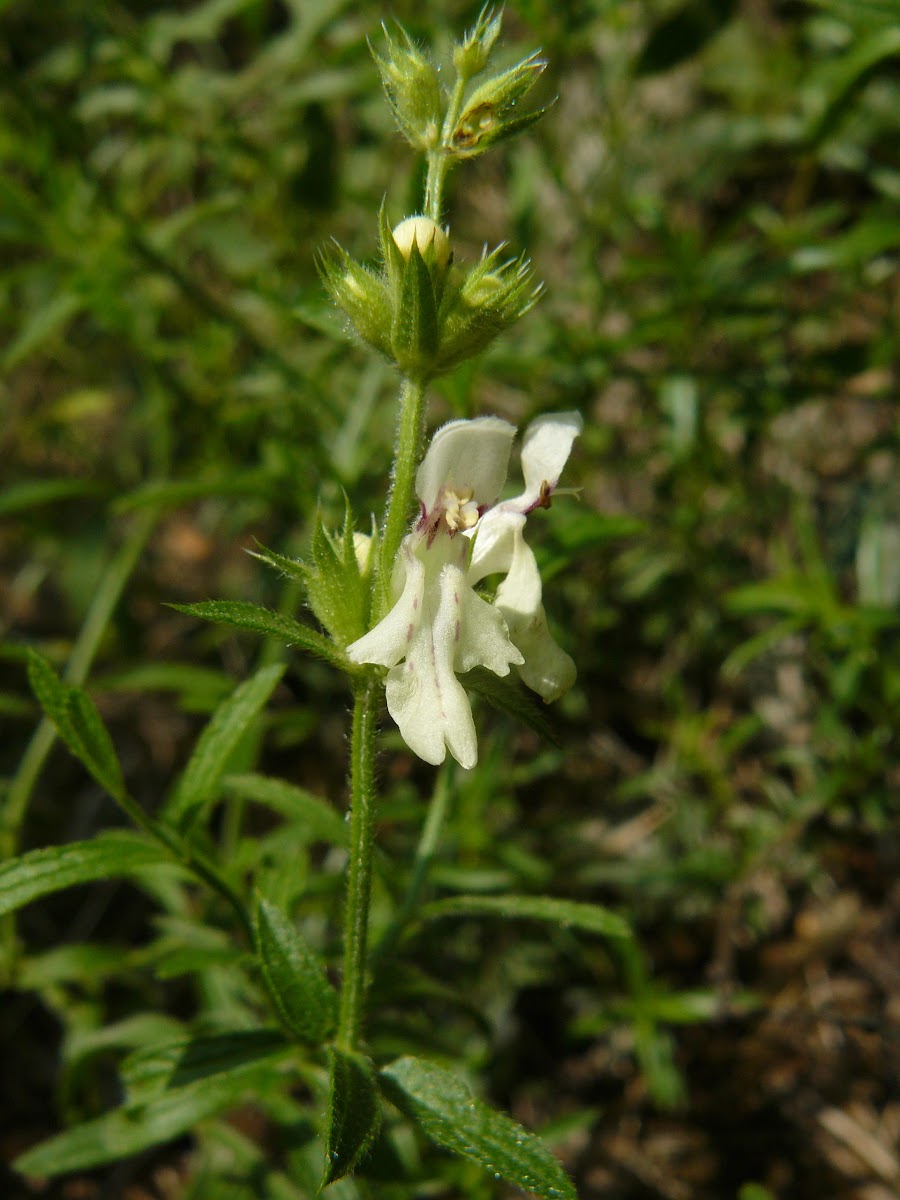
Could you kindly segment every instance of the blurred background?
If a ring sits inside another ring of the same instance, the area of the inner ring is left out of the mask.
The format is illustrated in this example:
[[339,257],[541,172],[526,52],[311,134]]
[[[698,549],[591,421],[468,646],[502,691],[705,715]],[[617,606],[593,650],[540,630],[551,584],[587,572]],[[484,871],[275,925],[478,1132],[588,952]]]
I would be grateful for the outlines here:
[[[900,1186],[898,903],[900,496],[896,395],[900,340],[900,7],[892,0],[522,0],[506,7],[503,50],[510,63],[541,46],[549,62],[537,101],[557,101],[537,127],[451,176],[447,216],[458,259],[502,241],[531,254],[547,295],[486,357],[433,387],[431,422],[494,411],[520,425],[538,413],[578,407],[587,422],[563,481],[583,488],[533,521],[551,625],[580,668],[576,689],[551,713],[559,746],[487,709],[480,715],[480,768],[456,779],[452,816],[431,876],[433,889],[539,892],[608,904],[634,921],[642,951],[623,960],[604,946],[526,924],[458,924],[407,947],[410,968],[465,995],[469,1012],[434,990],[375,992],[374,1049],[393,1054],[414,1036],[464,1053],[492,1100],[547,1136],[589,1200],[892,1199]],[[327,667],[177,614],[165,605],[223,596],[298,611],[299,595],[245,552],[258,540],[286,555],[304,552],[317,506],[337,525],[347,491],[362,529],[383,506],[398,384],[390,368],[350,336],[316,278],[315,251],[334,236],[357,258],[373,261],[381,197],[397,221],[420,206],[421,166],[394,129],[366,43],[394,16],[439,57],[478,13],[471,3],[226,0],[172,3],[0,2],[0,699],[4,853],[83,837],[120,821],[112,804],[38,724],[23,665],[29,645],[87,685],[109,723],[135,796],[154,810],[215,704],[266,655],[290,666],[244,762],[343,803],[347,693]],[[0,1156],[115,1102],[109,1054],[73,1050],[73,1036],[150,1005],[177,1012],[185,996],[157,978],[161,936],[151,899],[122,883],[80,889],[26,909],[18,928],[32,972],[10,979],[0,1036]],[[388,728],[382,754],[384,894],[407,872],[433,777]],[[48,1197],[181,1197],[190,1147],[184,1142],[117,1173],[95,1172],[39,1192]],[[342,866],[302,846],[267,867],[337,928]],[[447,1162],[415,1192],[377,1189],[371,1195],[504,1196],[499,1185]],[[108,971],[51,970],[51,949],[92,940],[123,949]]]

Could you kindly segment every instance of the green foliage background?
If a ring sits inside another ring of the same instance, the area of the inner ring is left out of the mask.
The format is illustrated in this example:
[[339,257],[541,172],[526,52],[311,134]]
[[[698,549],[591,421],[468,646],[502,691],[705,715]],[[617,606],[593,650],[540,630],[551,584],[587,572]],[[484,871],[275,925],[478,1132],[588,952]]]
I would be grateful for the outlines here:
[[[529,252],[548,291],[538,307],[482,360],[434,387],[432,421],[496,411],[521,425],[538,412],[578,408],[587,420],[567,478],[584,489],[545,514],[540,552],[549,617],[580,668],[577,687],[552,714],[558,747],[485,708],[478,771],[454,777],[449,825],[429,867],[429,895],[536,893],[605,904],[632,919],[644,949],[625,955],[569,930],[492,918],[417,923],[401,906],[434,774],[385,733],[375,923],[399,956],[374,980],[370,1042],[379,1059],[410,1052],[463,1061],[494,1101],[548,1134],[587,1197],[658,1195],[609,1155],[616,1118],[673,1108],[711,1165],[689,1195],[817,1197],[851,1185],[786,1100],[766,1109],[752,1138],[707,1113],[708,1072],[734,1066],[713,1030],[759,1028],[778,991],[764,955],[787,945],[788,976],[804,967],[798,916],[838,907],[877,957],[896,848],[900,508],[896,409],[900,240],[900,15],[894,0],[520,2],[506,12],[504,41],[511,57],[541,45],[550,65],[540,86],[557,104],[532,131],[453,176],[448,215],[456,256],[476,258],[485,242]],[[153,813],[214,706],[258,666],[287,664],[264,719],[230,752],[211,836],[238,875],[253,873],[329,961],[337,954],[343,859],[324,816],[313,837],[283,795],[279,821],[259,809],[258,773],[281,777],[341,809],[346,767],[344,683],[323,663],[192,620],[165,604],[247,599],[298,616],[299,591],[244,552],[258,541],[286,555],[305,551],[318,510],[336,528],[348,493],[358,516],[382,509],[397,387],[390,369],[350,337],[315,275],[315,251],[333,236],[358,258],[373,258],[381,197],[398,219],[419,207],[414,157],[393,130],[366,42],[392,14],[439,54],[477,13],[465,4],[349,4],[341,0],[211,0],[182,3],[0,3],[0,401],[3,774],[6,852],[85,838],[120,820],[95,783],[59,749],[26,750],[39,716],[24,673],[30,646],[87,687],[110,727],[134,799]],[[219,903],[194,895],[179,914],[167,875],[136,871],[142,887],[78,889],[29,908],[19,924],[21,955],[5,964],[13,999],[2,1053],[16,1152],[61,1121],[94,1116],[119,1099],[112,1063],[161,1032],[244,1026],[255,1000],[235,987]],[[261,1155],[266,1136],[214,1122],[178,1194],[214,1197],[229,1171],[239,1195],[302,1195],[303,1138]],[[377,1184],[336,1184],[334,1194],[413,1195],[502,1195],[481,1173],[401,1140],[375,1155]],[[888,1100],[882,1044],[889,982],[867,977],[862,1017],[875,1031],[848,1069],[876,1117]],[[814,1109],[845,1104],[846,1076],[813,1077]],[[831,942],[807,953],[830,970]],[[285,1128],[273,1099],[264,1120]]]

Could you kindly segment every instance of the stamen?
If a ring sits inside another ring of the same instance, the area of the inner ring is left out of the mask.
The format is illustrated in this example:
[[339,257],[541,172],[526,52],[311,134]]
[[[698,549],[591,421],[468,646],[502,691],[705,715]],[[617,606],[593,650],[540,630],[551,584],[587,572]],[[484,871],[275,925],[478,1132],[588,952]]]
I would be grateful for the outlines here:
[[454,533],[462,529],[470,529],[477,523],[479,516],[477,507],[473,501],[473,490],[469,487],[465,487],[457,491],[447,487],[442,494],[443,516],[448,529]]

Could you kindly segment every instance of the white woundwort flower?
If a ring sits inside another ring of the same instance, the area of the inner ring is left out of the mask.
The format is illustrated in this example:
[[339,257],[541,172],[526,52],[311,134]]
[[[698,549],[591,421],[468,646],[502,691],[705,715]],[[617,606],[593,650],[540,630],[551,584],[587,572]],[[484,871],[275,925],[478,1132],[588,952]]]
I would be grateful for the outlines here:
[[[387,706],[409,747],[428,763],[442,763],[447,749],[467,769],[477,762],[477,739],[469,699],[457,676],[481,665],[504,677],[515,664],[525,683],[548,701],[560,697],[575,680],[574,662],[552,641],[541,602],[541,582],[534,557],[521,536],[527,514],[538,507],[548,507],[573,441],[583,426],[577,413],[541,417],[528,428],[521,453],[526,490],[513,500],[496,503],[506,478],[515,427],[495,416],[450,422],[437,431],[416,475],[416,490],[422,514],[401,545],[393,570],[394,607],[378,625],[346,649],[351,661],[390,667],[386,682]],[[505,574],[492,605],[476,594],[473,585],[495,572]]]

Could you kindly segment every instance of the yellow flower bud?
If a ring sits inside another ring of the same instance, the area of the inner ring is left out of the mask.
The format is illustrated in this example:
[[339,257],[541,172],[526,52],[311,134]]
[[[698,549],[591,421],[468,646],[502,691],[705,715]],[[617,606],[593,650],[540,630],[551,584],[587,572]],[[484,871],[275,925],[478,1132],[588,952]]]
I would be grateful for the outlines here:
[[435,264],[441,268],[446,267],[450,257],[450,246],[447,234],[437,223],[430,218],[422,216],[413,216],[402,221],[393,230],[393,239],[404,258],[408,260],[414,243],[424,258],[429,248],[433,246]]

